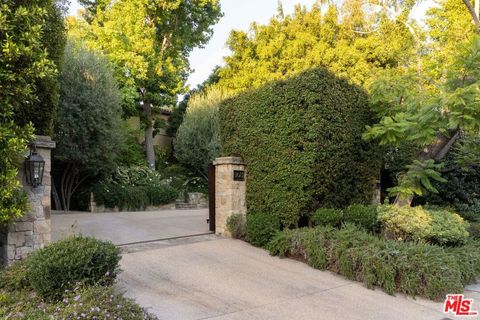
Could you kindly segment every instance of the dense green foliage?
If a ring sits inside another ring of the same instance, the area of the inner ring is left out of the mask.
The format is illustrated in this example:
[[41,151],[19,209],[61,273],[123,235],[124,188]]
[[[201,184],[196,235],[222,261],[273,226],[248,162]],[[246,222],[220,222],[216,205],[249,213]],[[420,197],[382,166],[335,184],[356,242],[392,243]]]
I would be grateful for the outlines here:
[[[32,104],[28,103],[22,104],[15,110],[15,122],[22,126],[32,123],[35,129],[36,134],[52,136],[53,123],[59,100],[59,87],[58,78],[55,76],[36,78],[34,86],[34,93],[36,97],[36,102]],[[65,0],[43,0],[38,2],[43,7],[44,13],[44,19],[42,23],[41,37],[39,40],[42,46],[42,50],[46,53],[46,58],[51,61],[58,72],[62,67],[63,52],[66,41],[66,33],[64,19],[68,4]]]
[[379,223],[377,217],[377,206],[373,205],[366,205],[353,204],[343,210],[343,220],[345,223],[349,223],[357,225],[370,232],[375,233],[379,231]]
[[175,156],[180,162],[193,168],[205,178],[208,176],[208,167],[214,159],[220,155],[220,128],[218,112],[220,103],[229,96],[227,92],[214,88],[207,88],[205,92],[193,95],[188,102],[188,107],[182,123],[178,129],[174,143]]
[[145,167],[119,167],[112,175],[96,184],[93,188],[94,199],[98,205],[103,205],[107,208],[113,208],[117,207],[121,210],[140,210],[144,209],[148,206],[157,206],[170,203],[176,200],[178,196],[178,191],[167,183],[158,172],[149,169]]
[[273,255],[288,256],[304,261],[313,267],[322,270],[327,269],[345,276],[349,279],[363,282],[368,288],[381,287],[389,294],[393,294],[397,291],[412,296],[423,296],[433,300],[443,300],[446,293],[462,293],[464,286],[475,280],[480,274],[480,252],[478,243],[473,242],[459,248],[443,248],[438,246],[426,244],[385,240],[350,225],[339,230],[329,227],[320,227],[309,229],[286,230],[277,234],[267,246]]
[[245,225],[245,215],[236,213],[229,216],[227,220],[227,228],[231,235],[233,239],[244,239],[246,234]]
[[277,216],[269,214],[261,213],[248,213],[246,217],[245,231],[246,233],[246,240],[253,245],[257,246],[262,247],[266,246],[274,235],[280,230],[280,222]]
[[336,209],[320,208],[315,211],[312,215],[312,222],[313,226],[330,226],[339,227],[341,223],[343,218],[343,214],[342,210]]
[[371,87],[371,101],[380,118],[379,122],[367,130],[364,138],[379,140],[380,144],[395,146],[400,146],[407,142],[415,144],[419,151],[413,164],[409,166],[396,187],[391,189],[392,193],[411,201],[414,195],[422,195],[428,192],[438,192],[432,181],[444,181],[438,173],[443,167],[435,163],[442,161],[451,148],[456,139],[463,133],[478,135],[480,120],[476,98],[480,85],[478,72],[480,63],[480,37],[474,33],[480,26],[472,23],[473,19],[464,3],[453,0],[441,0],[439,5],[428,12],[429,40],[418,44],[419,50],[417,58],[391,72],[380,73]]
[[17,179],[18,165],[26,149],[26,145],[34,131],[31,126],[17,123],[13,120],[18,120],[15,116],[17,112],[33,108],[39,101],[36,91],[36,83],[44,81],[54,81],[55,75],[55,64],[48,58],[48,54],[45,50],[45,44],[41,42],[45,34],[45,23],[48,18],[48,10],[52,5],[52,1],[21,2],[8,0],[0,3],[0,224],[3,224],[22,215],[26,208],[26,200],[20,189],[20,184]]
[[63,319],[76,320],[83,314],[85,319],[101,319],[110,317],[114,319],[151,320],[157,319],[149,314],[132,300],[125,298],[112,287],[79,285],[74,288],[64,293],[62,301],[55,301],[45,300],[34,291],[31,287],[27,277],[30,266],[30,259],[18,262],[12,266],[5,269],[0,272],[0,317],[3,319],[13,319],[18,320],[22,319],[37,320]]
[[266,25],[252,24],[249,31],[232,31],[227,45],[233,53],[225,58],[226,65],[218,71],[220,86],[237,92],[258,87],[271,81],[289,78],[298,73],[316,67],[323,66],[336,75],[347,78],[353,83],[367,87],[370,82],[376,78],[379,71],[385,69],[394,69],[409,60],[414,53],[415,38],[410,32],[406,24],[415,24],[408,19],[411,3],[407,3],[398,10],[398,16],[393,20],[387,11],[390,9],[386,3],[373,16],[368,14],[363,6],[365,2],[352,0],[345,0],[342,5],[337,6],[331,2],[329,6],[322,6],[320,1],[309,10],[299,4],[292,15],[284,15],[282,8]]
[[107,60],[98,54],[86,49],[79,43],[69,42],[65,50],[64,69],[60,76],[61,93],[60,104],[55,123],[55,134],[54,139],[58,144],[53,154],[54,156],[53,175],[63,210],[69,210],[71,196],[86,178],[111,171],[115,164],[116,157],[122,150],[123,139],[120,134],[121,126],[121,117],[120,94]]
[[116,184],[111,184],[100,182],[93,188],[94,198],[98,205],[103,205],[107,208],[113,208],[117,207],[121,210],[143,210],[148,206],[158,206],[174,202],[178,196],[178,191],[168,185],[152,186],[132,186]]
[[467,229],[469,225],[459,215],[443,209],[425,209],[420,206],[415,207],[386,205],[378,208],[378,220],[382,223],[383,231],[388,238],[405,241],[411,240],[416,241],[424,241],[444,245],[451,245],[462,244],[468,237]]
[[153,144],[155,116],[163,106],[172,106],[176,101],[176,95],[185,92],[185,85],[189,72],[188,56],[193,49],[206,43],[212,34],[211,26],[219,20],[221,14],[219,0],[184,0],[176,1],[154,0],[120,0],[110,4],[103,3],[87,1],[86,19],[69,19],[69,25],[72,36],[83,39],[89,47],[104,52],[115,67],[115,74],[121,88],[124,114],[126,116],[138,115],[144,124],[147,159],[150,168],[155,170],[155,158]]
[[97,240],[93,238],[75,236],[54,243],[34,253],[29,262],[28,278],[32,286],[38,294],[47,299],[58,299],[62,297],[66,290],[73,290],[78,284],[91,285],[96,284],[107,285],[112,284],[116,277],[119,270],[119,262],[121,258],[120,249],[111,243]]
[[242,156],[248,168],[247,201],[248,209],[252,212],[268,212],[280,218],[282,224],[287,227],[297,224],[301,215],[321,207],[344,207],[352,203],[365,203],[370,201],[373,195],[373,187],[380,168],[377,152],[372,145],[364,142],[361,137],[366,125],[372,121],[365,94],[360,88],[349,84],[344,80],[336,77],[324,69],[314,69],[285,81],[279,81],[266,85],[255,91],[246,92],[224,102],[220,109],[222,153],[226,155],[238,155]]

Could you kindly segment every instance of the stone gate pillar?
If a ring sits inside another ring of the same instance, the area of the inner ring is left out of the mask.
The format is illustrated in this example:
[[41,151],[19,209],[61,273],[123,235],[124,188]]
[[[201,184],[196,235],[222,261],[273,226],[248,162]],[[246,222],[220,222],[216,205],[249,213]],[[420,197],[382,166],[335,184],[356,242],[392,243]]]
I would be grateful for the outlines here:
[[42,136],[36,136],[35,141],[31,142],[36,148],[37,153],[44,159],[45,163],[42,185],[34,188],[26,183],[25,173],[23,163],[20,167],[19,172],[19,178],[28,197],[29,203],[29,209],[23,217],[0,228],[0,265],[9,265],[16,261],[24,258],[36,249],[42,248],[51,241],[51,221],[50,217],[51,211],[51,150],[55,148],[55,144],[50,137]]
[[245,199],[246,193],[246,174],[244,162],[241,157],[222,157],[217,159],[212,163],[215,167],[215,234],[230,236],[226,223],[229,216],[235,213],[246,214],[246,203]]

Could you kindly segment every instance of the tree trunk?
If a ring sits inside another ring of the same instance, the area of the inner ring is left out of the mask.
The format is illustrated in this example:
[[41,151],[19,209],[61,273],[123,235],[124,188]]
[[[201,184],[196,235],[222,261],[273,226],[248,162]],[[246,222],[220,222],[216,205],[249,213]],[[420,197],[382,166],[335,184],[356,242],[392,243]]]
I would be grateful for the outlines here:
[[155,170],[155,157],[153,141],[153,121],[151,104],[147,103],[144,103],[143,109],[146,123],[145,138],[146,153],[148,165],[151,170]]
[[[421,161],[432,159],[436,161],[441,161],[448,153],[451,149],[453,145],[460,135],[460,130],[456,128],[449,137],[442,134],[439,134],[434,142],[422,150],[418,158]],[[402,198],[399,196],[397,196],[394,203],[397,206],[410,206],[413,200],[412,195],[406,198]]]
[[60,196],[61,194],[60,202],[61,210],[66,211],[70,211],[71,204],[71,200],[72,196],[78,188],[88,176],[81,177],[78,169],[74,167],[70,162],[66,166],[62,174],[60,185]]

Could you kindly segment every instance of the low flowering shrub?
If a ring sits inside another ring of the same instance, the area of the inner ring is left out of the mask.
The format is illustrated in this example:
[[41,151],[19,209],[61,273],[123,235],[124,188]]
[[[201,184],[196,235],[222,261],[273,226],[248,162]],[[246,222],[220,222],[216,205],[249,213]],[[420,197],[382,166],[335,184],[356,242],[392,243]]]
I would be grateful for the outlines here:
[[316,210],[314,214],[312,216],[312,222],[314,226],[326,225],[337,226],[337,228],[341,224],[343,216],[343,212],[341,210],[337,209],[319,208],[321,209]]
[[227,218],[227,226],[228,230],[233,238],[236,239],[244,239],[245,237],[246,230],[245,229],[245,216],[244,214],[240,214],[236,213],[238,214],[233,214]]
[[461,247],[447,248],[423,243],[403,242],[388,240],[368,233],[356,226],[347,223],[340,231],[330,226],[323,226],[307,229],[285,230],[276,234],[269,243],[267,247],[272,255],[291,257],[305,262],[315,268],[323,270],[327,269],[345,276],[349,279],[363,282],[369,288],[376,286],[381,287],[389,294],[400,292],[413,296],[422,296],[434,300],[444,299],[446,293],[461,293],[465,285],[471,282],[480,275],[480,246],[473,242]]
[[467,229],[470,225],[462,219],[459,215],[446,210],[438,209],[426,209],[420,206],[416,207],[386,205],[378,207],[378,219],[382,224],[383,230],[387,238],[405,241],[424,241],[444,245],[457,245],[465,242],[469,235]]
[[120,249],[110,242],[101,241],[88,237],[75,236],[54,243],[34,253],[30,259],[27,274],[28,279],[33,289],[42,297],[51,300],[60,299],[66,290],[70,290],[79,284],[86,285],[111,285],[114,281],[119,271],[119,262],[121,258]]
[[152,320],[158,319],[153,315],[149,314],[146,310],[137,305],[133,300],[125,298],[111,287],[95,286],[89,287],[80,287],[76,288],[72,291],[66,292],[63,299],[55,302],[45,301],[33,291],[22,290],[9,292],[0,290],[0,318],[18,320],[22,319],[37,320],[66,319],[64,320],[91,319],[99,319]]
[[280,223],[279,219],[276,215],[260,213],[248,213],[246,217],[246,240],[250,243],[255,246],[262,247],[266,246],[272,238],[280,229]]

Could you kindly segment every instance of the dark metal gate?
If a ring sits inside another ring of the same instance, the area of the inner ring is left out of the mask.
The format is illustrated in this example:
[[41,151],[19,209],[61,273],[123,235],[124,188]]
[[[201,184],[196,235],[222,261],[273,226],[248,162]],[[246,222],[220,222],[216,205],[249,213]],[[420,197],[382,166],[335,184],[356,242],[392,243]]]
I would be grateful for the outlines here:
[[213,232],[215,232],[215,167],[212,163],[209,166],[208,178],[209,190],[209,196],[208,194],[209,202],[209,220],[208,218],[209,226],[209,230]]

